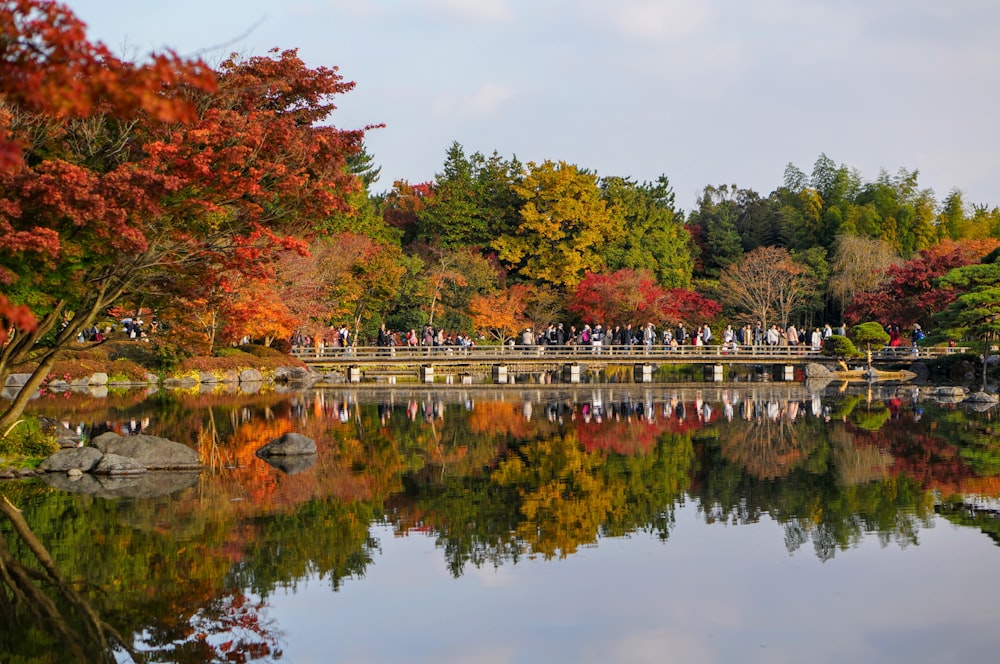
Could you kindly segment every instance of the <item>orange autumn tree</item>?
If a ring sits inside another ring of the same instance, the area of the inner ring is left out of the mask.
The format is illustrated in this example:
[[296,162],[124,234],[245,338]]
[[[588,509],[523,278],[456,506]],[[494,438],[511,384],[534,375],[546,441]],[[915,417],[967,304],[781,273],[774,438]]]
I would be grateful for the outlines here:
[[527,285],[517,284],[508,288],[489,294],[472,296],[469,305],[471,317],[476,328],[484,332],[502,344],[506,344],[521,329],[528,323],[525,315],[530,289]]
[[[231,58],[219,65],[214,91],[192,84],[165,88],[161,95],[181,94],[196,110],[188,123],[165,123],[146,113],[126,123],[109,111],[79,120],[17,108],[6,128],[27,147],[25,166],[0,174],[0,228],[7,232],[0,241],[11,302],[31,305],[42,322],[34,332],[16,332],[0,357],[0,377],[31,357],[37,364],[29,382],[0,418],[0,426],[13,422],[60,353],[95,316],[122,298],[163,307],[182,299],[196,301],[211,292],[226,275],[266,276],[273,258],[281,251],[302,249],[319,220],[350,209],[346,199],[360,187],[347,165],[347,158],[360,150],[364,130],[344,131],[325,123],[335,108],[332,98],[353,88],[334,69],[306,67],[295,51],[271,52],[267,57]],[[10,237],[25,233],[49,240],[45,252],[10,252]]]
[[235,343],[245,337],[262,342],[264,346],[271,346],[276,339],[288,339],[296,328],[297,320],[274,287],[273,279],[245,279],[238,283],[232,301],[225,314],[226,323],[223,328],[223,341]]

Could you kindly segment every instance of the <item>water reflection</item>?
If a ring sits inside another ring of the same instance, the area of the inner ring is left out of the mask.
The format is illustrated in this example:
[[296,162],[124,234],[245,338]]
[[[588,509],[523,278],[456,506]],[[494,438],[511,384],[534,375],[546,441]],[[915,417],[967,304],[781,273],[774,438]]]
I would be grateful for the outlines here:
[[[993,417],[926,400],[909,387],[817,392],[800,385],[755,384],[751,386],[635,387],[483,390],[386,389],[324,390],[245,397],[162,393],[137,403],[82,404],[68,416],[91,430],[135,419],[145,431],[197,447],[206,468],[196,481],[169,493],[72,495],[57,479],[0,486],[21,509],[68,578],[81,579],[97,612],[157,661],[277,660],[283,648],[281,629],[265,616],[268,597],[315,578],[335,589],[367,575],[382,549],[373,524],[390,527],[396,536],[430,535],[454,578],[475,568],[570,557],[604,539],[645,534],[671,545],[679,510],[692,504],[705,526],[775,523],[787,553],[808,552],[825,562],[873,538],[883,545],[911,548],[936,517],[981,530],[997,542],[995,507],[1000,487],[1000,454]],[[305,464],[285,468],[269,465],[254,454],[262,445],[291,430],[316,439],[320,452]],[[0,638],[0,647],[23,648],[10,636]],[[34,648],[42,648],[44,633],[32,634]]]

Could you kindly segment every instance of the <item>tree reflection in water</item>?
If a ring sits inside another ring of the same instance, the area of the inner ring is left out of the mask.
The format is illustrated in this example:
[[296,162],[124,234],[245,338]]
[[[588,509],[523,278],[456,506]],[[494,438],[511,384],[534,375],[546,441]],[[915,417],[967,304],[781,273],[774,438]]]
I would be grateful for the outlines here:
[[[67,578],[77,581],[96,612],[143,647],[143,658],[155,661],[204,661],[213,657],[261,661],[281,657],[281,632],[265,615],[269,595],[307,579],[324,578],[335,591],[349,580],[363,578],[381,549],[371,525],[389,523],[398,535],[423,532],[433,536],[454,577],[471,566],[515,564],[524,557],[566,557],[605,538],[646,532],[668,542],[679,507],[692,500],[706,523],[747,524],[769,519],[782,526],[786,548],[793,553],[811,541],[817,558],[828,559],[870,537],[900,546],[915,545],[937,508],[949,518],[988,530],[982,518],[962,517],[962,496],[970,492],[995,500],[1000,489],[1000,455],[990,414],[973,414],[895,396],[808,393],[801,385],[680,388],[587,387],[576,390],[479,391],[404,389],[375,392],[335,390],[249,397],[167,394],[150,403],[129,405],[119,416],[150,418],[147,432],[187,442],[199,448],[207,465],[198,485],[161,498],[107,500],[26,484],[12,485],[11,496]],[[314,437],[320,450],[315,463],[290,476],[256,458],[256,449],[287,430]],[[27,649],[15,639],[3,638],[3,647]]]

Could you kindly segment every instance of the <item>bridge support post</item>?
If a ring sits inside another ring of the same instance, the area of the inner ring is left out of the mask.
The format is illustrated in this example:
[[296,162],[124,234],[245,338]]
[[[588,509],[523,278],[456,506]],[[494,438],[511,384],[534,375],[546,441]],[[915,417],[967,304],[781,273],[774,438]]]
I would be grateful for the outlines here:
[[349,366],[347,371],[348,377],[348,382],[353,383],[360,383],[361,379],[361,368],[358,366]]
[[715,364],[713,365],[706,365],[704,370],[705,380],[708,382],[722,382],[724,379],[724,366],[720,364]]
[[638,364],[634,366],[634,373],[633,373],[635,382],[640,383],[649,383],[653,382],[653,366],[650,364]]
[[425,383],[434,383],[434,367],[431,365],[422,365],[420,369],[420,382]]
[[580,383],[581,377],[581,369],[579,364],[573,363],[575,364],[568,364],[563,366],[563,374],[565,382],[574,383]]
[[496,365],[492,367],[492,376],[494,383],[501,384],[508,384],[508,367],[505,365]]
[[782,380],[787,381],[794,381],[794,365],[784,365],[782,369]]

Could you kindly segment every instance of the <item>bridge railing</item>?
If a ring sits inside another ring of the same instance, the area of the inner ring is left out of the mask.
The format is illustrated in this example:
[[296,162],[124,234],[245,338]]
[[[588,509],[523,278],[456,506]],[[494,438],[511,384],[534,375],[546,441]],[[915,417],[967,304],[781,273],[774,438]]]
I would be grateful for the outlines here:
[[[829,360],[820,350],[807,346],[728,346],[723,344],[703,346],[686,345],[675,347],[656,345],[649,347],[642,345],[506,345],[461,346],[457,345],[429,346],[342,346],[294,346],[291,353],[304,361],[337,363],[391,361],[413,362],[440,359],[479,361],[498,361],[540,358],[585,362],[589,360],[646,360],[677,361],[682,359],[706,361],[715,360],[722,362],[727,358],[758,359],[762,362],[792,360],[799,362],[808,357]],[[965,348],[920,347],[886,347],[872,353],[873,359],[881,361],[927,359],[954,352],[964,352]]]

